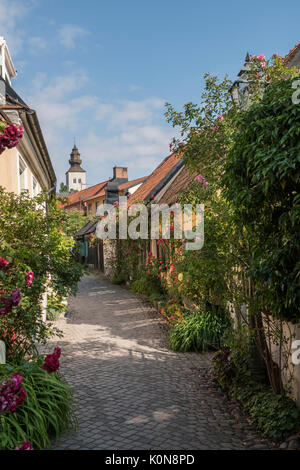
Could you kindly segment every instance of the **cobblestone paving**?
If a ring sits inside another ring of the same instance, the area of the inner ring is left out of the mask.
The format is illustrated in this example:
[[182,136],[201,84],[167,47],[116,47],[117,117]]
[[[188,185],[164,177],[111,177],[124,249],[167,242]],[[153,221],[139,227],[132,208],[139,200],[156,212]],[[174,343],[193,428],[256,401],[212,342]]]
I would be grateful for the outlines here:
[[67,380],[72,387],[77,401],[76,408],[80,430],[63,434],[55,448],[60,449],[140,450],[144,449],[165,450],[228,449],[265,449],[270,446],[248,422],[235,406],[228,400],[213,380],[209,372],[210,355],[191,353],[175,353],[169,350],[166,327],[159,315],[139,297],[121,287],[113,285],[93,274],[83,278],[78,295],[70,299],[67,317],[59,319],[55,325],[64,332],[64,338],[54,342],[62,348],[61,366]]

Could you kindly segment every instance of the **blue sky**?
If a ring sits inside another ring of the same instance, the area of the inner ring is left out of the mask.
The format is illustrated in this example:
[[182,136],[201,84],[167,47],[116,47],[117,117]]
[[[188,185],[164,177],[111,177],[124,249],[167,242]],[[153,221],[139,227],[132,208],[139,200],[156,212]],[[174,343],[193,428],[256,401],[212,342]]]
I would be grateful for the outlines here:
[[149,174],[168,153],[168,146],[175,131],[164,119],[164,104],[167,100],[180,109],[183,104],[190,101],[198,102],[203,84],[202,75],[207,72],[223,77],[227,72],[232,79],[242,66],[246,52],[269,56],[274,52],[284,55],[300,40],[299,26],[300,2],[271,0],[244,2],[235,0],[210,2],[198,0],[85,0],[0,0],[0,34],[6,37],[18,74],[13,85],[25,101],[37,111],[59,183],[64,180],[74,136],[82,156],[84,168],[87,172],[87,184],[92,185],[111,176],[113,165],[128,166],[130,179]]

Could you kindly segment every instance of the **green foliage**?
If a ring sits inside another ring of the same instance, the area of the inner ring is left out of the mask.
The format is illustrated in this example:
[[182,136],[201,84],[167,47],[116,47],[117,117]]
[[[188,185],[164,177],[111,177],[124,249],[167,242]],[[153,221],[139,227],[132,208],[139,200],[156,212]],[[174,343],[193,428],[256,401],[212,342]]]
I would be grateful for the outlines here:
[[230,390],[230,394],[234,399],[238,400],[249,414],[250,417],[260,430],[268,437],[275,440],[279,440],[294,432],[298,432],[300,428],[300,411],[293,400],[285,396],[275,394],[268,388],[251,381],[242,386],[235,383]]
[[63,298],[61,297],[55,296],[54,294],[50,295],[48,293],[47,300],[47,320],[51,321],[55,321],[63,311],[64,313],[66,309],[66,305],[63,302]]
[[0,415],[0,450],[13,449],[24,441],[29,440],[35,449],[41,449],[51,446],[51,437],[58,438],[62,430],[65,430],[76,427],[76,420],[72,410],[73,399],[71,391],[58,372],[49,374],[41,368],[42,360],[40,357],[37,362],[24,362],[18,366],[8,364],[4,365],[0,365],[0,382],[17,372],[23,376],[23,385],[26,392],[26,398],[24,403],[18,406],[16,413],[6,413]]
[[124,274],[118,274],[116,273],[111,280],[112,284],[119,285],[124,284],[126,281]]
[[290,433],[299,431],[300,427],[300,411],[293,400],[284,395],[274,394],[270,387],[253,380],[250,374],[249,369],[251,362],[249,338],[243,330],[234,334],[231,331],[225,342],[228,342],[230,337],[232,346],[223,346],[214,356],[212,362],[214,373],[221,387],[226,390],[231,397],[238,401],[249,414],[252,420],[263,433],[268,437],[274,439],[279,439],[283,438]]
[[251,262],[248,273],[256,284],[256,299],[265,312],[290,320],[300,320],[300,294],[299,279],[300,239],[299,235],[300,203],[299,191],[300,187],[300,107],[292,102],[293,79],[273,81],[269,84],[262,99],[250,107],[248,111],[242,113],[237,123],[237,130],[234,136],[234,144],[228,155],[223,181],[227,198],[233,206],[236,218],[244,226],[245,236],[251,243]]
[[[226,154],[226,150],[230,144],[230,137],[232,133],[232,123],[231,119],[232,101],[230,90],[232,83],[226,76],[221,82],[218,78],[206,73],[204,76],[205,82],[200,104],[187,103],[184,107],[184,112],[176,112],[172,106],[168,103],[166,104],[167,110],[165,114],[167,121],[172,123],[173,127],[180,127],[181,137],[185,143],[183,154],[183,161],[194,171],[201,171],[209,181],[218,179]],[[226,115],[227,119],[221,122],[219,118]],[[174,140],[174,145],[178,149],[178,141]]]
[[61,214],[61,228],[68,236],[73,237],[76,233],[82,227],[89,221],[89,217],[88,217],[82,213],[84,212],[77,210],[73,210],[69,212],[63,211]]
[[68,189],[67,185],[65,183],[61,182],[59,190],[61,193],[65,193],[69,192]]
[[[0,337],[7,345],[8,358],[15,362],[22,361],[25,355],[34,353],[36,342],[44,342],[53,334],[58,332],[42,321],[42,301],[44,293],[49,285],[56,295],[64,297],[76,293],[77,285],[83,271],[82,266],[76,262],[71,252],[74,242],[61,228],[62,218],[65,214],[59,209],[55,199],[50,199],[46,194],[42,194],[33,199],[24,194],[20,196],[6,192],[0,187],[0,257],[5,258],[10,262],[7,266],[0,266],[0,294],[1,299],[10,298],[12,290],[19,289],[21,296],[21,300],[19,304],[12,307],[11,312],[0,315]],[[26,285],[26,272],[34,272],[34,278],[31,285]]]
[[218,317],[210,312],[203,311],[205,312],[187,314],[183,315],[183,319],[172,328],[170,338],[170,347],[175,351],[187,352],[188,351],[201,351],[201,352],[219,347],[221,338],[225,327],[228,326],[228,322],[224,319]]
[[161,293],[157,292],[153,292],[149,295],[149,299],[151,303],[153,303],[164,302],[166,299],[165,295]]
[[[218,194],[216,183],[210,184],[204,189],[201,183],[195,182],[179,196],[181,204],[189,203],[194,205],[202,203],[205,207],[204,224],[205,237],[203,248],[197,251],[183,250],[178,257],[176,264],[177,272],[182,274],[182,280],[179,279],[178,287],[182,296],[186,297],[192,301],[198,303],[204,302],[222,307],[230,300],[237,296],[237,286],[232,277],[232,269],[236,265],[238,256],[237,252],[241,244],[239,231],[233,220],[232,212],[228,203]],[[229,249],[234,240],[235,244]]]
[[[234,376],[241,382],[250,377],[250,371],[253,364],[253,345],[251,333],[246,325],[235,329],[231,327],[225,330],[221,341],[224,351],[228,351],[227,356],[223,355],[226,364],[227,358],[230,357],[230,364],[234,371]],[[225,365],[228,367],[228,364]]]
[[143,279],[138,279],[132,282],[130,286],[130,287],[133,292],[142,294],[147,295],[149,290],[148,287],[148,283],[146,278],[141,278]]
[[143,258],[146,248],[146,244],[147,240],[134,240],[129,239],[125,240],[117,240],[116,247],[116,256],[113,262],[113,268],[115,273],[119,276],[123,276],[124,280],[132,282],[133,281],[140,278],[144,271],[142,268]]

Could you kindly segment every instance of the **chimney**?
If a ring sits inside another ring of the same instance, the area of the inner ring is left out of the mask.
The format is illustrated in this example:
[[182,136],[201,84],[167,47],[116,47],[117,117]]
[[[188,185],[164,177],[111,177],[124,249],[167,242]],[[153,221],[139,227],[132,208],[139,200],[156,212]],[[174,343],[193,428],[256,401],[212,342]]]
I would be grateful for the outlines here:
[[124,180],[121,182],[127,182],[128,180],[128,168],[126,167],[119,167],[115,166],[113,169],[113,179],[122,180]]

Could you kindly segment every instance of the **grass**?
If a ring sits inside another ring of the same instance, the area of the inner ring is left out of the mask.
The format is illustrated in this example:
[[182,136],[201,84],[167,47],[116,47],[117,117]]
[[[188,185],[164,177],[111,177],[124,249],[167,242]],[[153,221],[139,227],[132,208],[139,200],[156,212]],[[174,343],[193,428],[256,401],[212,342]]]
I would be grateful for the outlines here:
[[202,352],[208,350],[215,349],[220,346],[220,342],[225,325],[224,324],[224,320],[210,312],[198,313],[185,314],[181,323],[178,323],[172,328],[170,336],[170,346],[172,350],[181,352],[196,351]]

